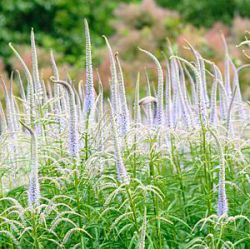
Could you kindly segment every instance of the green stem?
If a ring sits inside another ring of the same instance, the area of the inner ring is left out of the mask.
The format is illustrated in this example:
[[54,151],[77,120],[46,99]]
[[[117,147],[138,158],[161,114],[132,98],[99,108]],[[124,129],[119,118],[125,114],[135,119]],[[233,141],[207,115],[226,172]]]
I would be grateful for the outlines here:
[[33,247],[34,249],[38,249],[40,248],[38,239],[37,234],[37,228],[36,219],[36,215],[34,210],[32,210],[32,229],[33,243],[34,241]]
[[130,206],[133,214],[133,218],[135,226],[137,232],[139,233],[139,228],[136,217],[136,210],[131,194],[130,187],[129,189],[127,185],[126,187],[126,191],[128,195],[130,203]]
[[[79,193],[78,188],[79,190],[79,182],[78,177],[76,171],[76,169],[74,173],[75,189],[76,197],[77,211],[80,216],[81,212],[81,205]],[[81,249],[84,249],[85,247],[84,238],[82,233],[81,232],[80,239]],[[82,219],[79,215],[78,218],[79,227],[82,228]],[[76,165],[75,167],[77,167]]]
[[[158,216],[159,216],[159,207],[158,202],[156,198],[154,193],[152,191],[151,193],[154,206],[154,211],[156,222],[155,227],[156,225],[156,230],[157,238],[159,249],[162,249],[162,243],[160,223]],[[150,176],[152,182],[153,180],[153,184],[156,185],[155,179],[154,166],[154,157],[152,147],[152,143],[150,143],[150,162],[149,160]]]

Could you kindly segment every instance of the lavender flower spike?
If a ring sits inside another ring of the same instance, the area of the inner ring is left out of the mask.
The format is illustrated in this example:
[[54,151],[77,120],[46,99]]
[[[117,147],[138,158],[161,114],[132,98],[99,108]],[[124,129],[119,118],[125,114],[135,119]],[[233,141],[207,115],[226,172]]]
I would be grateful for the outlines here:
[[122,70],[118,56],[118,53],[116,53],[115,56],[119,71],[118,72],[118,81],[119,85],[118,85],[120,105],[120,110],[119,121],[120,131],[122,135],[126,135],[129,129],[129,112],[127,104],[125,88],[124,83],[123,73]]
[[219,77],[219,72],[218,74],[217,69],[215,65],[216,64],[212,64],[213,69],[214,73],[214,78],[212,86],[211,95],[211,101],[210,110],[211,108],[210,117],[210,123],[216,126],[218,123],[217,106],[216,106],[217,88]]
[[160,126],[163,125],[164,121],[164,113],[163,100],[164,82],[163,72],[160,63],[156,57],[151,53],[143,49],[139,48],[140,50],[141,51],[145,53],[150,57],[152,58],[157,67],[158,81],[157,105],[156,120],[156,125]]
[[40,187],[38,177],[38,164],[37,145],[37,140],[34,131],[23,123],[23,122],[20,121],[20,122],[23,126],[30,134],[32,138],[31,145],[31,170],[29,187],[28,192],[28,199],[29,205],[31,208],[35,206],[38,206],[40,202],[39,203],[40,197]]
[[69,98],[69,154],[74,158],[78,158],[79,154],[79,144],[78,133],[77,120],[77,116],[75,104],[75,97],[73,88],[68,82],[60,80],[55,80],[53,77],[51,78],[52,82],[63,85],[65,88],[68,94]]
[[34,91],[33,80],[28,68],[24,61],[20,55],[17,51],[12,45],[13,44],[9,43],[9,46],[15,54],[18,59],[20,62],[24,70],[24,72],[28,82],[28,87],[29,93],[27,97],[28,103],[29,101],[30,114],[29,116],[31,128],[32,127],[34,126],[34,116],[35,108]]
[[111,87],[113,90],[112,103],[113,107],[112,105],[115,114],[116,116],[119,112],[119,106],[118,89],[118,84],[117,73],[115,59],[110,45],[108,40],[104,35],[103,37],[105,40],[106,44],[108,48],[110,60],[111,79]]
[[121,183],[128,184],[130,183],[130,179],[128,175],[127,176],[127,171],[123,162],[121,153],[119,145],[118,136],[117,127],[114,115],[114,112],[111,104],[109,100],[109,103],[111,111],[111,120],[113,131],[113,135],[115,150],[115,154],[116,168],[118,181]]
[[32,27],[31,32],[31,42],[32,60],[32,74],[34,86],[34,90],[35,94],[37,94],[38,99],[38,103],[42,104],[41,103],[41,102],[43,94],[43,89],[40,80],[39,75],[38,64],[37,53],[35,41],[35,37],[34,32]]
[[95,95],[93,79],[92,57],[91,52],[91,43],[89,29],[88,23],[86,19],[84,21],[85,28],[86,46],[86,86],[84,104],[84,112],[87,114],[89,114],[93,107],[95,103]]
[[221,144],[220,144],[219,140],[215,134],[211,129],[210,131],[215,140],[219,151],[220,161],[219,183],[218,195],[217,212],[217,213],[219,217],[220,217],[224,215],[227,215],[228,211],[228,205],[226,193],[225,184],[225,161],[224,154],[222,150]]

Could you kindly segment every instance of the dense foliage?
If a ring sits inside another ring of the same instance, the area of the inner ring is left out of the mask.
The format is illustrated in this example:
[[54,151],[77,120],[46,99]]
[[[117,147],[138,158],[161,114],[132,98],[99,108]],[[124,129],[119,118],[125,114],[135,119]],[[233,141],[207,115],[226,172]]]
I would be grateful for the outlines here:
[[[1,45],[0,56],[4,59],[7,64],[10,53],[7,46],[8,42],[14,41],[18,44],[27,44],[29,39],[28,35],[31,25],[37,32],[37,38],[38,44],[45,48],[55,47],[57,52],[64,54],[64,61],[74,64],[81,61],[76,57],[81,53],[82,49],[81,43],[82,37],[81,33],[83,24],[82,17],[88,18],[92,28],[93,43],[97,46],[103,46],[104,44],[101,38],[101,34],[111,35],[114,30],[112,26],[113,16],[112,11],[121,3],[139,3],[142,1],[136,0],[110,0],[106,1],[98,0],[74,0],[70,1],[64,0],[51,0],[47,1],[39,0],[32,1],[20,0],[9,0],[0,5],[0,47]],[[183,18],[183,22],[187,21],[196,25],[210,27],[215,22],[220,20],[227,24],[231,24],[234,15],[239,15],[245,17],[250,17],[250,3],[246,0],[233,0],[227,1],[221,0],[217,1],[203,0],[202,1],[182,0],[178,1],[174,0],[157,0],[156,2],[164,7],[179,11]]]
[[199,26],[211,27],[215,21],[221,21],[227,24],[231,24],[232,20],[235,15],[239,15],[243,17],[250,17],[250,2],[246,0],[226,0],[228,1],[222,0],[213,1],[207,0],[196,1],[190,0],[181,0],[177,1],[171,0],[156,0],[161,6],[178,10],[184,18],[186,22],[187,21],[194,24],[194,25]]
[[82,44],[82,33],[83,17],[87,18],[91,24],[95,44],[100,45],[101,39],[100,34],[110,35],[112,32],[112,28],[110,22],[112,18],[112,12],[117,5],[122,2],[128,2],[128,0],[103,1],[101,0],[89,0],[85,1],[79,0],[74,0],[70,1],[64,0],[51,0],[47,1],[41,0],[30,1],[22,0],[9,0],[0,5],[0,30],[1,28],[0,41],[1,49],[0,54],[6,58],[10,55],[8,47],[8,42],[14,41],[18,44],[28,43],[29,39],[28,34],[32,26],[37,32],[37,42],[46,48],[55,47],[57,52],[64,53],[66,62],[74,63],[77,55],[81,53],[83,48]]
[[[32,70],[30,71],[14,45],[8,44],[22,66],[21,70],[24,74],[15,71],[9,82],[1,77],[6,108],[0,107],[0,247],[4,249],[77,248],[119,248],[160,249],[171,248],[248,249],[250,241],[249,181],[250,177],[249,105],[242,100],[239,76],[240,71],[248,66],[237,67],[231,58],[224,37],[222,37],[225,52],[224,75],[216,64],[203,58],[189,43],[185,44],[194,56],[191,62],[177,55],[169,44],[169,52],[170,56],[166,57],[164,70],[153,53],[141,48],[137,50],[144,56],[152,60],[157,71],[157,89],[153,88],[146,69],[146,96],[140,96],[140,88],[141,78],[139,73],[134,88],[134,101],[127,99],[123,73],[118,54],[113,52],[108,40],[104,37],[109,55],[110,73],[110,100],[103,97],[102,74],[98,80],[98,88],[94,89],[91,43],[87,20],[85,23],[86,53],[86,81],[84,86],[80,80],[78,87],[73,86],[71,77],[64,79],[58,71],[53,53],[49,55],[53,74],[46,85],[39,71],[34,32],[31,32]],[[13,85],[18,86],[19,98],[13,94]],[[212,81],[212,89],[208,88],[208,81]]]

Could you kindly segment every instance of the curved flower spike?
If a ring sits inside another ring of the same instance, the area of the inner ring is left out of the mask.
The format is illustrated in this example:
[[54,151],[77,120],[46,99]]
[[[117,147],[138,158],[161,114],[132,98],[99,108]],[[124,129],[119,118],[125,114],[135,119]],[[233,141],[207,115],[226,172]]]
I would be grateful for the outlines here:
[[121,183],[129,184],[130,180],[129,176],[127,175],[127,171],[123,162],[119,144],[118,137],[117,127],[112,106],[109,100],[108,99],[111,111],[111,120],[113,131],[113,135],[115,150],[115,154],[116,168],[118,181]]
[[151,53],[150,52],[143,49],[139,48],[139,50],[147,54],[153,60],[157,67],[158,81],[158,85],[157,102],[158,102],[156,114],[156,125],[159,126],[163,125],[164,121],[164,113],[163,100],[164,82],[163,72],[160,63],[156,57]]
[[30,180],[28,194],[28,199],[29,205],[32,209],[35,206],[39,205],[40,199],[40,187],[38,177],[38,164],[37,145],[37,140],[34,131],[29,127],[21,121],[20,122],[25,129],[30,133],[31,137],[31,167]]
[[95,103],[95,93],[93,79],[92,57],[91,50],[91,43],[89,29],[88,23],[86,19],[84,19],[85,30],[86,44],[86,80],[84,106],[84,112],[88,115],[93,108]]
[[69,144],[68,142],[69,149],[69,153],[72,157],[77,158],[78,158],[79,154],[79,141],[78,137],[77,118],[77,114],[75,104],[75,97],[73,88],[68,82],[60,80],[55,80],[54,77],[51,77],[51,81],[57,84],[61,84],[66,90],[68,94],[69,98]]

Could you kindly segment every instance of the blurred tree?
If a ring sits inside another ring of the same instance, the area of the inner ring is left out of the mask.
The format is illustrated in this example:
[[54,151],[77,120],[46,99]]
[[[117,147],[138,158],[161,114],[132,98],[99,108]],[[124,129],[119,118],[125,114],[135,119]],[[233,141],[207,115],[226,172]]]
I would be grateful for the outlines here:
[[210,27],[217,21],[221,21],[227,24],[231,24],[232,20],[235,15],[239,15],[243,17],[250,17],[250,0],[215,0],[217,1],[209,0],[177,0],[179,1],[173,0],[156,0],[156,2],[162,6],[167,8],[171,8],[179,11],[182,17],[187,21],[199,27],[201,26]]
[[[0,57],[4,58],[4,64],[8,65],[11,52],[8,46],[8,42],[12,42],[20,45],[29,43],[29,35],[31,27],[35,28],[37,44],[45,48],[52,48],[57,52],[64,55],[63,61],[72,64],[76,67],[82,67],[82,58],[78,56],[84,54],[82,51],[84,43],[83,34],[83,18],[87,18],[90,26],[92,39],[94,47],[100,47],[105,44],[101,36],[103,34],[108,36],[113,34],[113,11],[121,3],[128,3],[141,2],[141,0],[45,0],[0,0]],[[198,26],[212,26],[215,21],[220,20],[227,24],[231,23],[232,18],[235,14],[242,16],[250,16],[250,0],[202,0],[198,1],[190,0],[156,0],[157,3],[165,7],[178,10],[184,21],[188,21]],[[142,29],[153,21],[146,16],[141,18],[139,22],[134,24],[137,29]],[[166,26],[173,26],[170,19]],[[99,63],[96,58],[93,63]]]
[[79,59],[79,54],[83,54],[82,50],[84,42],[83,35],[83,19],[87,17],[91,29],[92,39],[95,46],[99,46],[103,44],[101,34],[110,35],[112,31],[111,23],[113,11],[120,2],[134,2],[130,0],[117,0],[113,1],[93,0],[50,0],[46,1],[42,0],[34,0],[30,1],[26,0],[0,0],[0,30],[0,45],[1,47],[0,54],[4,59],[7,65],[11,52],[8,46],[9,41],[15,44],[25,44],[29,43],[29,36],[31,27],[33,27],[36,33],[37,44],[45,48],[52,48],[65,55],[64,60],[69,63],[74,64],[79,64],[81,60],[75,61],[77,55]]

